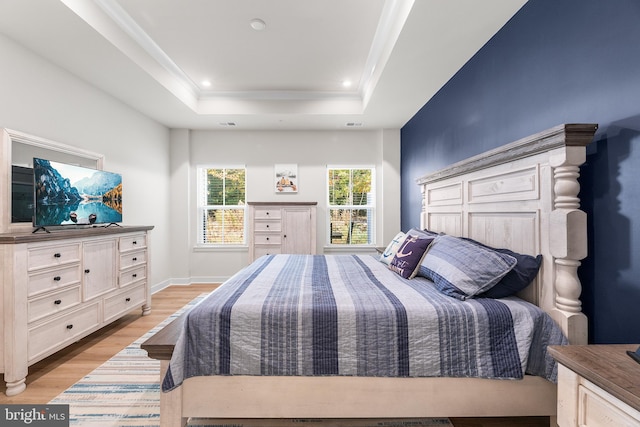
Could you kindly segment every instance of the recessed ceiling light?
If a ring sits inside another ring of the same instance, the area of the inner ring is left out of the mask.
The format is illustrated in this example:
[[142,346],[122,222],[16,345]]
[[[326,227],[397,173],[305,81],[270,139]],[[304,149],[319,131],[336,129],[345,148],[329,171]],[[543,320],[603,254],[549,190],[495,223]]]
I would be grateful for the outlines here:
[[250,20],[250,25],[253,29],[257,31],[261,31],[265,29],[266,27],[266,23],[262,20],[257,18]]
[[203,87],[210,87],[212,83],[210,83],[212,82],[208,80],[204,80],[200,82]]
[[350,80],[345,80],[342,82],[342,86],[346,88],[351,87],[352,83]]

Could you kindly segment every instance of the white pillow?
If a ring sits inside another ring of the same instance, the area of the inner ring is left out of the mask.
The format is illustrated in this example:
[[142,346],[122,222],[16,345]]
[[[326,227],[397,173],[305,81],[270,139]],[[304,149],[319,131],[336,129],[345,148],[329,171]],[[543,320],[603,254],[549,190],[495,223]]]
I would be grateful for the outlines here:
[[380,261],[389,266],[395,256],[400,246],[403,242],[406,236],[404,232],[399,232],[392,240],[388,245],[385,250],[380,256]]

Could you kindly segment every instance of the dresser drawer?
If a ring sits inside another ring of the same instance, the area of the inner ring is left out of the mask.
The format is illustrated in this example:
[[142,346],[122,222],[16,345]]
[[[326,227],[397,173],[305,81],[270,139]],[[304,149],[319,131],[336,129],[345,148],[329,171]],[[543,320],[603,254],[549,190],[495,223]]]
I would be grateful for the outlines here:
[[105,298],[104,305],[104,321],[108,322],[131,310],[144,304],[146,300],[145,286],[143,285],[129,289],[125,292],[119,292],[118,294],[111,296]]
[[60,312],[79,304],[81,301],[81,294],[80,285],[69,288],[62,289],[58,291],[47,293],[40,297],[29,299],[27,311],[28,313],[28,322],[32,322]]
[[281,210],[278,208],[272,208],[264,207],[262,208],[255,208],[254,215],[254,219],[281,219]]
[[256,221],[254,224],[254,231],[259,232],[281,232],[281,220],[275,220],[273,221],[269,220],[265,220],[263,221]]
[[589,382],[585,381],[585,384],[579,385],[579,402],[578,425],[586,427],[632,427],[640,425],[640,413],[603,390]]
[[143,264],[146,264],[147,258],[147,250],[142,250],[140,251],[130,252],[120,255],[120,269],[124,269],[130,267]]
[[254,237],[254,243],[257,245],[280,245],[281,243],[281,235],[279,234],[256,234]]
[[146,279],[146,264],[138,267],[129,269],[125,271],[121,271],[119,275],[119,283],[118,281],[120,287],[124,287],[129,285],[140,281]]
[[254,256],[256,259],[262,256],[267,255],[271,255],[280,254],[281,252],[281,248],[280,246],[276,246],[274,245],[273,247],[265,246],[256,246],[254,249]]
[[68,286],[80,282],[81,279],[80,264],[74,265],[47,270],[37,273],[33,273],[28,276],[28,286],[27,290],[28,296],[33,296],[48,291]]
[[28,249],[27,263],[29,272],[30,271],[37,269],[53,267],[72,263],[80,261],[80,243],[74,243],[72,244],[37,247]]
[[77,310],[73,310],[64,315],[51,320],[29,329],[28,334],[28,361],[41,358],[77,340],[86,332],[97,327],[100,322],[100,312],[98,304],[93,304],[83,307]]
[[120,252],[124,252],[141,248],[146,248],[147,244],[147,237],[144,233],[139,235],[126,236],[119,238],[119,248]]

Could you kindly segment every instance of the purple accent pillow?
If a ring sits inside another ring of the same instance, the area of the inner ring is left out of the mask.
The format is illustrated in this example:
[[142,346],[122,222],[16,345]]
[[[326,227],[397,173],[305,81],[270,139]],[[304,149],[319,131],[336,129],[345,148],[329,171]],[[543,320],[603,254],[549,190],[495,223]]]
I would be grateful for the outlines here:
[[435,237],[424,237],[408,234],[398,249],[389,266],[390,269],[405,278],[412,279],[418,272],[421,262],[425,255],[429,246],[433,241]]

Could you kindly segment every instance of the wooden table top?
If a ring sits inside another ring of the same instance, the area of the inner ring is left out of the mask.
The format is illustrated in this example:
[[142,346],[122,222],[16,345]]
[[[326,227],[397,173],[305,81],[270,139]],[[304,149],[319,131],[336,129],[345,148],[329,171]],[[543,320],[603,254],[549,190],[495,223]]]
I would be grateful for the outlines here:
[[181,315],[141,344],[141,348],[148,352],[148,357],[159,360],[170,360],[177,341],[181,331],[188,312]]
[[640,412],[640,363],[638,363],[628,355],[626,351],[634,351],[639,348],[639,344],[616,344],[612,345],[583,345],[549,346],[549,352],[558,362]]
[[0,244],[15,244],[48,241],[64,239],[92,237],[153,230],[154,226],[91,226],[76,228],[73,226],[63,226],[48,232],[43,231],[35,232],[31,230],[11,233],[0,233]]

